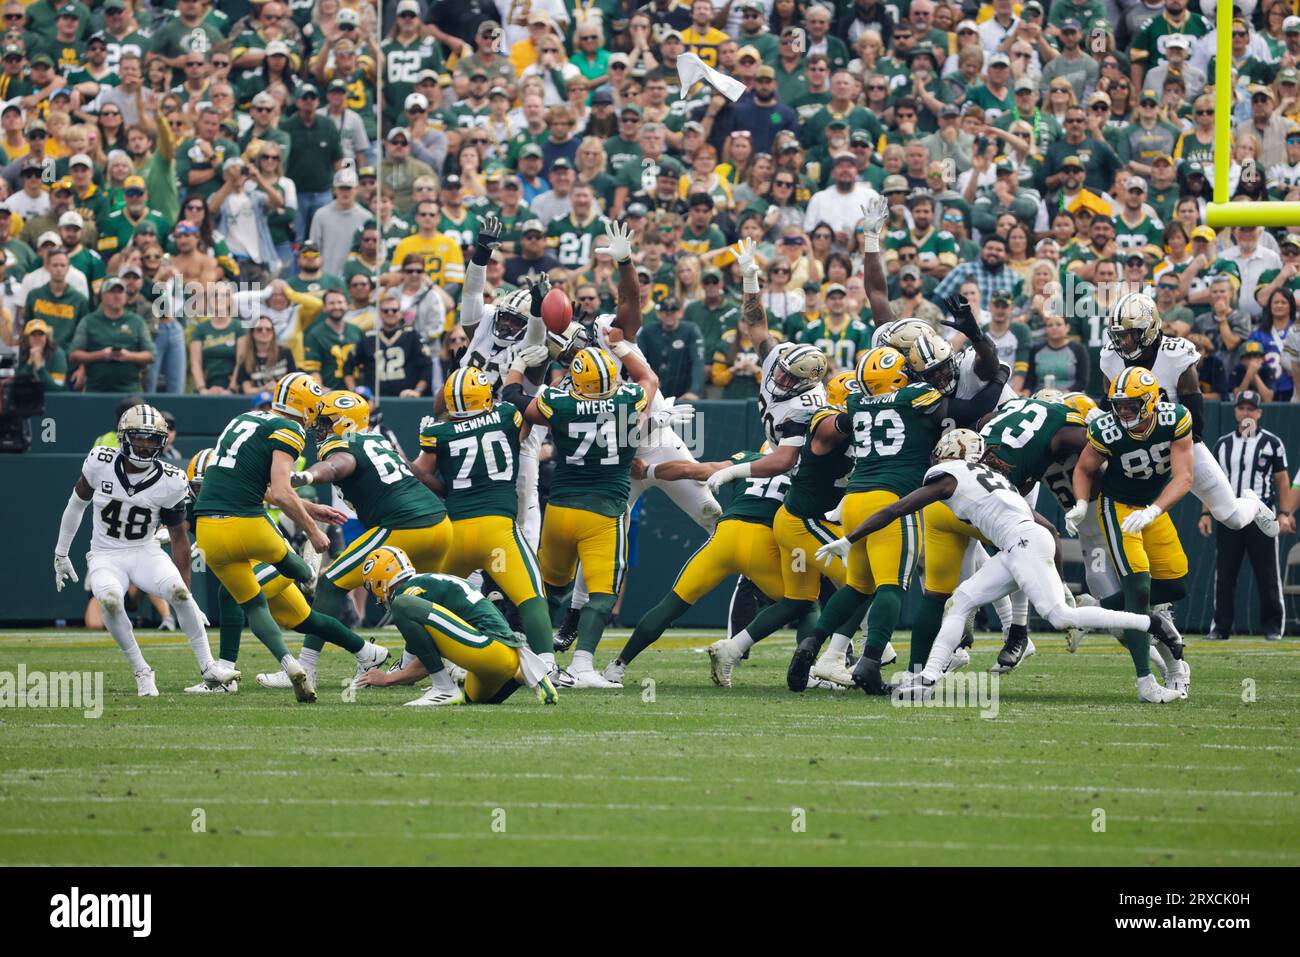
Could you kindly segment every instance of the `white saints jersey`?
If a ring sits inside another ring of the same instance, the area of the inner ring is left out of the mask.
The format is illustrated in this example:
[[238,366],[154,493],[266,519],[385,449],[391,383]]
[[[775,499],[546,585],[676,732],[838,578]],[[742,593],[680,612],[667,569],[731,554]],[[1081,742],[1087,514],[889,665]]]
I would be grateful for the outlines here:
[[91,548],[93,552],[150,545],[158,526],[177,524],[185,520],[189,486],[184,472],[170,464],[156,463],[144,472],[127,472],[127,459],[116,449],[99,445],[91,450],[82,467],[82,474],[92,489],[93,530]]
[[925,485],[946,473],[956,479],[956,489],[946,502],[956,516],[976,528],[997,548],[1006,550],[1020,538],[1017,526],[1034,520],[1031,508],[1006,478],[987,466],[967,462],[963,460],[947,460],[930,467],[924,478]]
[[[499,394],[501,384],[517,351],[522,345],[517,341],[507,342],[503,346],[494,334],[496,306],[485,304],[482,318],[473,329],[470,343],[459,363],[460,368],[475,367],[486,373],[492,384],[494,395]],[[526,394],[535,395],[539,387],[526,377],[521,384]]]
[[[974,367],[976,360],[975,351],[968,346],[957,355],[957,386],[955,397],[962,400],[970,400],[988,383],[975,374]],[[1008,375],[1008,384],[1004,385],[998,404],[1017,397],[1017,393],[1010,387]],[[1005,367],[1010,368],[1005,362],[1000,364]]]
[[767,441],[774,446],[782,444],[800,446],[804,444],[807,427],[817,410],[827,405],[827,397],[824,385],[819,382],[812,388],[788,397],[778,398],[774,395],[775,386],[773,374],[777,361],[784,352],[795,347],[794,343],[786,342],[778,345],[769,352],[762,365],[760,390],[758,399],[761,418]]
[[[1178,393],[1177,384],[1179,379],[1188,368],[1193,367],[1199,362],[1200,357],[1195,346],[1186,339],[1162,336],[1156,348],[1155,358],[1150,368],[1170,402],[1176,402]],[[1126,366],[1143,364],[1126,360],[1117,352],[1107,336],[1100,351],[1100,368],[1108,383],[1114,381]]]

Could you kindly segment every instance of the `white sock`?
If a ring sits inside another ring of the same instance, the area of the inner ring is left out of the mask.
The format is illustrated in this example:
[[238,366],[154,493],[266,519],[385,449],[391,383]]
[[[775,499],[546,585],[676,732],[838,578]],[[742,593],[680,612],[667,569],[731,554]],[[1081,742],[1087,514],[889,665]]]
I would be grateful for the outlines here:
[[847,652],[850,642],[850,636],[846,634],[838,634],[831,635],[830,644],[825,654],[837,654],[842,656]]
[[223,659],[219,659],[218,664],[224,667],[231,669],[236,669],[237,667],[236,662]]
[[457,692],[458,688],[455,682],[451,677],[448,669],[446,667],[431,675],[431,689],[443,693],[452,693]]
[[407,667],[416,660],[416,656],[408,651],[403,650],[401,661],[399,667],[403,669]]
[[538,656],[548,667],[552,671],[556,670],[556,664],[554,652],[546,652],[538,654]]
[[376,647],[371,641],[364,641],[363,648],[356,653],[354,657],[360,662],[363,656],[368,656],[372,654],[372,650]]
[[317,650],[304,647],[301,651],[298,660],[305,670],[314,675],[316,673],[319,656],[319,651]]
[[198,662],[201,671],[205,671],[213,662],[208,637],[197,606],[192,597],[186,601],[173,603],[173,611],[187,637],[188,642]]
[[993,607],[1001,624],[1004,629],[1014,622],[1014,613],[1011,600],[1009,596],[1004,596],[992,602]]
[[1238,530],[1246,527],[1252,523],[1259,511],[1259,503],[1252,499],[1244,497],[1237,499],[1229,520],[1223,523],[1229,527]]
[[280,661],[282,668],[287,674],[290,670],[290,665],[294,663],[298,663],[292,654],[287,654],[279,660]]
[[579,651],[575,651],[572,660],[569,671],[573,673],[584,671],[594,670],[594,664],[592,652]]
[[111,614],[101,601],[106,627],[125,656],[134,673],[150,669],[143,656],[135,636],[129,618],[121,607]]
[[1009,597],[1011,612],[1010,624],[1027,626],[1029,611],[1029,599],[1023,590],[1018,590]]
[[750,650],[756,642],[749,634],[746,628],[737,633],[730,639],[736,647],[742,654]]
[[965,615],[945,615],[939,632],[935,640],[922,673],[923,678],[932,682],[937,681],[943,674],[944,670],[961,641],[964,631]]

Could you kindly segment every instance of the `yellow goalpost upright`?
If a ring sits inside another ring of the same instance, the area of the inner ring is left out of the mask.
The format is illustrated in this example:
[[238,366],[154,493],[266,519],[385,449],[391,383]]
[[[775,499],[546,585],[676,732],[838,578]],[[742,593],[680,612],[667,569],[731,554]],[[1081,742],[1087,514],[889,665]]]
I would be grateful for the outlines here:
[[1218,2],[1216,26],[1215,129],[1213,201],[1207,205],[1207,224],[1214,228],[1245,226],[1278,227],[1300,226],[1300,202],[1286,202],[1276,201],[1231,203],[1229,195],[1229,168],[1231,159],[1232,93],[1233,88],[1231,40],[1233,13],[1231,2]]

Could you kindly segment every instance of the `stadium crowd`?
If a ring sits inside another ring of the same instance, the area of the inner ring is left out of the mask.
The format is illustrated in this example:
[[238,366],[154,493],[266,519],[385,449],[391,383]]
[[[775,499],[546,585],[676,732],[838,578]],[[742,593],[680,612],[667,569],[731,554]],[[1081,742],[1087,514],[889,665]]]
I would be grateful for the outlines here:
[[[1299,357],[1300,230],[1212,229],[1204,221],[1213,178],[1214,3],[1183,0],[995,0],[991,3],[768,0],[477,0],[374,2],[104,0],[94,4],[7,0],[0,93],[0,230],[6,230],[1,335],[49,391],[257,393],[287,371],[305,369],[333,388],[369,383],[385,395],[432,395],[468,344],[456,322],[465,264],[482,213],[495,212],[507,229],[486,280],[489,298],[546,272],[583,312],[611,312],[618,286],[613,261],[602,249],[602,217],[622,219],[633,228],[646,324],[640,341],[668,396],[746,398],[757,395],[759,363],[739,327],[739,277],[727,244],[745,236],[757,241],[766,307],[784,338],[817,344],[835,372],[850,368],[873,328],[861,273],[861,202],[875,189],[891,203],[886,260],[895,312],[938,322],[944,296],[969,294],[1023,394],[1045,386],[1099,393],[1098,359],[1108,308],[1129,289],[1153,287],[1167,332],[1195,342],[1207,399],[1254,391],[1266,402],[1294,400]],[[1297,199],[1300,189],[1300,20],[1292,3],[1240,0],[1232,37],[1236,83],[1230,178],[1234,200]],[[687,52],[743,83],[735,103],[703,83],[682,92],[678,59]]]

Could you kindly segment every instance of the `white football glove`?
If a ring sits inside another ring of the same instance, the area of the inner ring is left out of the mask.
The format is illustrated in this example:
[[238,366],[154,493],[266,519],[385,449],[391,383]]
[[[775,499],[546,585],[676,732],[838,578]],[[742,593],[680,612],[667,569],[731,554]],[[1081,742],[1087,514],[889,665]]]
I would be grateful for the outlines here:
[[540,365],[550,359],[549,351],[545,345],[528,345],[518,350],[510,364],[511,371],[523,373],[529,368]]
[[888,217],[888,203],[883,196],[874,191],[862,208],[864,234],[866,242],[867,251],[879,252],[879,237]]
[[66,581],[76,582],[79,580],[73,564],[67,555],[54,554],[54,566],[56,590],[61,592]]
[[740,277],[744,280],[751,280],[758,281],[758,263],[754,259],[754,253],[756,249],[753,239],[746,237],[731,247],[732,254],[740,265]]
[[851,542],[845,537],[841,537],[820,547],[815,554],[816,560],[829,567],[836,558],[846,561],[852,546]]
[[677,403],[670,399],[668,408],[652,414],[652,422],[656,428],[668,426],[683,425],[692,421],[695,414],[694,407],[688,403]]
[[622,263],[631,259],[631,229],[627,225],[611,220],[607,220],[604,227],[605,233],[609,240],[608,251],[617,263]]
[[1077,536],[1079,523],[1083,518],[1087,509],[1087,502],[1083,500],[1077,500],[1074,506],[1069,509],[1065,514],[1065,523],[1067,531],[1070,535]]
[[1152,523],[1162,514],[1163,510],[1158,506],[1153,504],[1130,514],[1124,520],[1121,527],[1125,534],[1140,534],[1142,530]]
[[708,490],[716,496],[720,491],[722,487],[735,479],[749,475],[750,463],[742,463],[726,467],[712,474],[707,481]]

